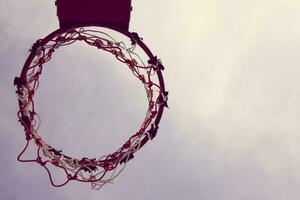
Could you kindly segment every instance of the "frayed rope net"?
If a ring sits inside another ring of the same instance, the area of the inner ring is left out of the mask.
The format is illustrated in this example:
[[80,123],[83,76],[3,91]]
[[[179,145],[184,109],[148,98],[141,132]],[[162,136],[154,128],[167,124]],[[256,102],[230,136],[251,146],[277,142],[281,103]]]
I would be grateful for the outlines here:
[[[27,67],[22,72],[21,77],[16,77],[14,83],[17,87],[17,93],[20,109],[17,114],[20,122],[24,127],[26,138],[26,143],[25,147],[19,155],[18,160],[22,162],[35,162],[41,165],[48,173],[51,184],[56,187],[63,186],[73,179],[82,182],[90,182],[93,189],[99,189],[107,183],[112,183],[117,176],[121,173],[128,161],[134,157],[134,153],[138,151],[149,139],[153,139],[157,133],[158,125],[155,121],[160,107],[167,107],[167,97],[168,93],[159,85],[158,81],[155,82],[153,78],[158,70],[163,70],[163,66],[159,59],[155,57],[149,60],[146,64],[135,51],[136,45],[136,40],[140,39],[136,33],[132,33],[131,43],[130,47],[126,47],[125,43],[117,41],[106,33],[90,29],[78,28],[74,28],[60,34],[56,35],[46,43],[39,39],[33,46],[31,50],[34,55]],[[83,41],[89,45],[113,54],[119,61],[127,65],[134,76],[139,79],[144,86],[147,95],[148,107],[145,119],[142,124],[139,131],[135,133],[118,149],[113,153],[96,158],[86,158],[78,159],[65,155],[60,151],[47,144],[39,134],[40,118],[37,112],[35,111],[34,96],[39,86],[39,78],[42,73],[43,65],[50,60],[55,50],[62,46],[69,45],[77,41]],[[49,165],[59,168],[65,173],[67,178],[65,182],[58,184],[54,181]],[[27,160],[22,158],[31,141],[37,145],[37,155],[35,159]]]

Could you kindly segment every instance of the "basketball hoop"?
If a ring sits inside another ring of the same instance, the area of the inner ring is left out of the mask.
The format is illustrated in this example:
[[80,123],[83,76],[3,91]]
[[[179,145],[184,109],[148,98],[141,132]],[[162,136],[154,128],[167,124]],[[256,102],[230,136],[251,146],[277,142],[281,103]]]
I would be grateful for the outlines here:
[[[39,40],[32,46],[30,54],[22,70],[20,77],[16,77],[14,83],[17,87],[17,93],[19,105],[18,118],[24,128],[26,139],[26,145],[18,157],[19,162],[34,162],[40,164],[48,173],[51,184],[56,187],[60,187],[65,185],[72,180],[76,180],[82,182],[90,182],[93,189],[99,189],[104,185],[112,182],[123,170],[127,162],[133,158],[135,153],[150,140],[152,140],[156,135],[164,108],[167,107],[167,98],[168,92],[165,91],[163,77],[161,72],[164,68],[160,60],[152,54],[148,47],[141,40],[137,33],[129,33],[127,21],[119,22],[117,20],[110,24],[108,18],[99,17],[103,21],[84,20],[80,22],[80,19],[72,20],[72,13],[63,17],[59,16],[61,28],[55,31],[43,39]],[[45,65],[52,57],[57,49],[76,42],[82,42],[100,50],[110,53],[118,60],[129,68],[132,73],[143,85],[146,91],[148,107],[145,118],[138,131],[133,134],[119,149],[112,153],[95,158],[74,158],[59,151],[52,146],[46,143],[41,135],[39,135],[40,118],[35,108],[34,100],[39,84],[39,80]],[[115,39],[107,33],[90,26],[106,27],[122,34],[131,40],[131,45],[127,46],[124,42]],[[58,184],[54,181],[49,165],[54,166],[64,172],[66,176],[66,181]],[[36,158],[28,160],[22,158],[32,141],[37,147],[37,153]],[[141,48],[149,60],[144,61],[134,49]],[[63,2],[69,1],[57,1],[58,9],[58,13],[63,13]],[[131,4],[127,1],[127,6]],[[99,2],[94,0],[88,1]]]

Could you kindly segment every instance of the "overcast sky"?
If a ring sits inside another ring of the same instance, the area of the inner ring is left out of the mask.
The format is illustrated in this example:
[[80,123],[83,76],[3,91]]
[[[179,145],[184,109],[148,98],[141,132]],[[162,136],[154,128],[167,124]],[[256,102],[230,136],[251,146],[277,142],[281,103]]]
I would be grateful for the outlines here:
[[[159,1],[133,0],[130,31],[138,32],[150,49],[163,60],[166,68],[164,72],[166,89],[170,91],[169,100],[170,108],[164,114],[157,137],[138,152],[133,160],[129,162],[126,169],[116,180],[114,184],[106,185],[101,191],[91,191],[89,184],[73,182],[62,188],[51,188],[46,172],[39,165],[18,163],[16,158],[26,142],[23,129],[17,121],[16,114],[18,107],[12,79],[20,73],[31,46],[37,39],[42,38],[58,28],[58,23],[54,1],[26,0],[0,0],[0,7],[0,68],[0,179],[0,199],[6,200],[37,199],[42,198],[46,200],[103,199],[115,200],[120,199],[144,200],[161,199],[242,200],[300,200],[300,103],[300,57],[300,0],[187,0]],[[115,150],[128,138],[128,132],[136,130],[144,117],[146,100],[143,88],[132,76],[124,66],[117,62],[109,55],[101,54],[87,46],[74,45],[57,52],[44,70],[41,80],[41,86],[36,95],[37,111],[42,117],[42,125],[40,133],[49,143],[69,154],[77,156],[95,156]],[[33,154],[28,153],[26,158],[32,158]]]

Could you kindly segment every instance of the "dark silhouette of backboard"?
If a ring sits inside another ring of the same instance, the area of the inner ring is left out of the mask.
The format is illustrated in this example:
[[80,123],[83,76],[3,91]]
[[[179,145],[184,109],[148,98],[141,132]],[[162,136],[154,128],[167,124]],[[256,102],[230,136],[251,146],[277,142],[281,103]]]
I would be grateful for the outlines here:
[[57,9],[57,13],[59,20],[61,28],[68,28],[79,25],[81,26],[94,25],[111,28],[115,28],[124,30],[128,30],[130,18],[131,6],[131,0],[56,0]]

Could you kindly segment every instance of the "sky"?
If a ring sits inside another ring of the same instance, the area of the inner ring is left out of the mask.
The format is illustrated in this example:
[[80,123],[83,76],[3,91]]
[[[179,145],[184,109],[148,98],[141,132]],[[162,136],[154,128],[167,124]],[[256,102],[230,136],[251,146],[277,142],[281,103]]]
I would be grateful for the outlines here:
[[[0,200],[39,199],[90,199],[141,199],[146,200],[157,199],[246,200],[298,200],[300,196],[300,122],[300,94],[299,90],[300,62],[299,58],[300,42],[300,1],[296,0],[214,0],[132,1],[133,8],[129,31],[138,32],[155,55],[162,59],[166,69],[163,73],[169,96],[169,109],[165,110],[157,137],[140,150],[113,184],[107,185],[99,191],[92,191],[89,184],[73,182],[61,188],[52,188],[44,170],[36,164],[17,163],[17,156],[25,144],[25,137],[16,115],[18,108],[13,81],[14,77],[19,75],[32,45],[37,39],[42,38],[58,28],[58,23],[54,1],[21,0],[0,0],[0,36],[2,40],[0,47],[0,173]],[[53,144],[64,151],[77,156],[89,155],[94,156],[116,149],[129,136],[125,134],[137,128],[145,113],[145,97],[144,90],[124,67],[109,55],[101,54],[87,46],[74,45],[57,52],[44,70],[41,79],[41,86],[37,92],[35,99],[38,111],[42,118],[41,134],[49,144]],[[25,154],[29,158],[34,154]]]

